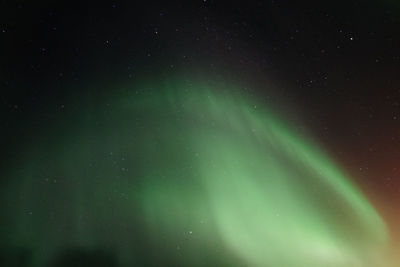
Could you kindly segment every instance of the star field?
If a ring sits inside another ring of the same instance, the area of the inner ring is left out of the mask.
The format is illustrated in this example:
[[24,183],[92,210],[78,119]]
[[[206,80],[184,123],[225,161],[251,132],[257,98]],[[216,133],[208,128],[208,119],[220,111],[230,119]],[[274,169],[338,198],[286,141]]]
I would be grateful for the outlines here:
[[82,1],[5,1],[0,2],[0,145],[2,149],[0,164],[0,200],[2,210],[0,232],[0,266],[369,266],[398,267],[400,242],[398,206],[400,196],[400,5],[393,0],[343,1],[219,1],[213,0],[179,1]]

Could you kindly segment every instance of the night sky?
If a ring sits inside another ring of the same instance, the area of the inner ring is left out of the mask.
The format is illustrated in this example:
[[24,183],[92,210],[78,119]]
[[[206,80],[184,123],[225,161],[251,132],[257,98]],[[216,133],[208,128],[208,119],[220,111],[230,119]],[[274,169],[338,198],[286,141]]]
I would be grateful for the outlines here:
[[210,0],[166,1],[37,1],[1,0],[0,5],[0,145],[2,150],[0,164],[0,266],[262,266],[396,267],[400,265],[400,94],[400,5],[396,0],[300,1],[224,1]]

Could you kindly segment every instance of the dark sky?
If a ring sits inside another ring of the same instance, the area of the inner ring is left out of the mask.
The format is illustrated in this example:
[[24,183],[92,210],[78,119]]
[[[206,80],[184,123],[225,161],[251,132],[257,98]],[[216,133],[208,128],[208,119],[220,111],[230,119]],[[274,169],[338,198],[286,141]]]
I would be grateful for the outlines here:
[[62,113],[81,101],[90,101],[91,97],[111,91],[138,80],[198,73],[203,77],[227,81],[234,84],[244,84],[265,102],[302,122],[302,126],[353,179],[367,195],[387,223],[395,238],[400,241],[400,231],[396,229],[400,199],[400,4],[389,0],[307,1],[220,1],[214,0],[162,1],[36,1],[0,0],[0,104],[2,160],[1,168],[8,166],[37,132],[55,121],[62,120]]

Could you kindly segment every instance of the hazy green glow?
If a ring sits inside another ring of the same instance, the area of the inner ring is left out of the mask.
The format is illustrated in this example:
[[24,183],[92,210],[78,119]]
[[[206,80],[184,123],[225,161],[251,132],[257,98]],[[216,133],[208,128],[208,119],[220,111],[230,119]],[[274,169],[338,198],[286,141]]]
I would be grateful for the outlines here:
[[289,127],[259,103],[239,92],[218,87],[215,91],[203,85],[195,86],[181,83],[153,86],[143,86],[144,91],[129,93],[115,93],[112,99],[98,100],[94,106],[80,109],[82,120],[71,114],[67,134],[62,126],[40,139],[27,151],[21,172],[12,174],[15,178],[7,187],[7,198],[17,195],[23,196],[6,207],[11,223],[2,228],[2,237],[7,237],[8,245],[25,247],[33,250],[33,262],[39,265],[52,259],[61,250],[71,247],[87,249],[104,249],[112,251],[123,266],[168,263],[178,265],[329,266],[382,266],[380,255],[386,241],[385,226],[370,204],[331,161],[311,142],[295,133],[295,127]]

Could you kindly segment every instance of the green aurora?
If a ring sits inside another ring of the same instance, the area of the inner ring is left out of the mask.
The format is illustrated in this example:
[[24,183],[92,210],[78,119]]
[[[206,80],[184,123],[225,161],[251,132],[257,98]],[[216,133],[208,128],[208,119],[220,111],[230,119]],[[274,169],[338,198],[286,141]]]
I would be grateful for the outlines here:
[[0,229],[3,257],[11,264],[23,259],[27,266],[68,266],[64,257],[78,251],[87,257],[107,258],[109,266],[342,266],[382,266],[382,254],[388,241],[384,223],[369,202],[349,179],[309,137],[302,136],[294,125],[290,125],[243,91],[224,85],[192,84],[185,82],[155,83],[132,86],[133,90],[118,91],[74,109],[66,105],[64,122],[46,126],[24,149],[6,175],[13,178],[2,185],[3,211],[7,218]]

